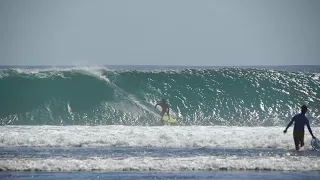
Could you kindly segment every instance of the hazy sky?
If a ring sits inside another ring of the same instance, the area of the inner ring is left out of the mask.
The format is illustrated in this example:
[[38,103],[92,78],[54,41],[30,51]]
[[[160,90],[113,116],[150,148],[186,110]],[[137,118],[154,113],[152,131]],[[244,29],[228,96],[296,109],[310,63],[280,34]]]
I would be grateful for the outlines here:
[[0,0],[0,65],[100,65],[104,64],[133,65],[210,65],[214,66],[225,65],[280,65],[309,64],[320,65],[320,0]]

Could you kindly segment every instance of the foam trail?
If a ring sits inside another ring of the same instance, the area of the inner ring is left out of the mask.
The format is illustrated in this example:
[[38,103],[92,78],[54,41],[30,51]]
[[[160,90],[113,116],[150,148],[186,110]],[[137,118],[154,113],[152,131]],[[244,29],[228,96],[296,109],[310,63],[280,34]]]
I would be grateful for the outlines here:
[[228,157],[221,157],[213,156],[209,157],[205,156],[199,156],[195,157],[184,158],[152,157],[137,157],[115,158],[109,158],[103,159],[99,158],[81,159],[64,158],[50,159],[18,159],[2,160],[0,164],[0,170],[3,171],[80,171],[156,171],[199,171],[222,170],[264,170],[275,171],[273,170],[282,171],[299,171],[302,169],[305,171],[320,171],[320,159],[311,157],[293,157],[289,156],[285,157],[240,157],[236,156]]
[[[0,126],[0,147],[129,147],[148,147],[171,148],[200,148],[204,147],[211,148],[237,148],[241,149],[252,148],[283,149],[290,150],[294,149],[293,139],[291,134],[292,128],[289,129],[287,134],[283,134],[284,127],[238,127],[216,126],[125,126],[117,126],[112,126]],[[305,138],[305,149],[311,149],[311,137],[306,131]],[[312,127],[314,135],[320,134],[320,127]]]
[[132,95],[128,93],[113,83],[111,82],[109,82],[112,86],[113,87],[121,93],[127,96],[127,100],[128,98],[129,100],[137,105],[146,111],[152,114],[156,117],[158,118],[160,117],[159,114],[156,113],[150,110],[149,109],[149,108],[142,104]]

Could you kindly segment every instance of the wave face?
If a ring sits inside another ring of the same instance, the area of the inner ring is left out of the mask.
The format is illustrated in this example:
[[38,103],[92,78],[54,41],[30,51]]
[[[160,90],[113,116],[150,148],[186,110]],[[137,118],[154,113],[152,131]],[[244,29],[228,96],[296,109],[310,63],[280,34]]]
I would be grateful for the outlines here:
[[178,118],[180,125],[216,125],[239,126],[274,126],[287,124],[292,115],[299,112],[299,107],[303,104],[309,105],[310,111],[308,115],[313,125],[320,125],[320,77],[319,73],[288,72],[288,71],[247,68],[197,69],[155,70],[109,70],[105,68],[68,68],[46,69],[11,69],[0,69],[0,124],[5,125],[157,125],[159,120],[159,109],[154,108],[155,103],[163,98],[167,98],[173,114]]

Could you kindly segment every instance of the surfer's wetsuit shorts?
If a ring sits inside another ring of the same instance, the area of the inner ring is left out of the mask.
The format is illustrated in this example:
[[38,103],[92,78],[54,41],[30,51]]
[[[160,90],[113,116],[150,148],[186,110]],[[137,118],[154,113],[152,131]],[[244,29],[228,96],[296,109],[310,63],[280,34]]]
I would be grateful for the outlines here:
[[167,109],[163,109],[161,113],[161,116],[163,116],[167,113]]
[[299,149],[299,144],[301,148],[303,145],[304,147],[304,131],[294,131],[293,134],[294,141],[296,149]]

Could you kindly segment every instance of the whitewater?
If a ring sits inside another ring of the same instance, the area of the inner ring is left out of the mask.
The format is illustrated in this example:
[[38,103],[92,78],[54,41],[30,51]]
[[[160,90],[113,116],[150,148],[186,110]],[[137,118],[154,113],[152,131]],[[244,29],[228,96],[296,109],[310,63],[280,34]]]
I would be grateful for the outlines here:
[[[0,177],[19,179],[20,175],[32,179],[27,172],[39,172],[38,179],[46,178],[57,179],[50,174],[43,173],[54,172],[53,176],[61,175],[59,179],[71,179],[67,174],[56,174],[67,172],[85,172],[79,179],[96,178],[101,176],[122,179],[134,176],[138,179],[151,179],[164,177],[166,179],[211,179],[217,177],[221,179],[234,179],[238,177],[246,178],[244,172],[256,177],[267,178],[277,176],[281,178],[307,178],[316,179],[320,172],[320,153],[310,146],[311,136],[305,129],[305,147],[300,151],[295,151],[292,135],[292,126],[285,135],[283,131],[293,115],[299,113],[301,104],[306,104],[309,108],[308,116],[314,135],[320,138],[320,66],[243,67],[167,67],[145,66],[134,67],[130,66],[107,67],[1,67],[0,72],[0,172]],[[159,110],[153,106],[163,98],[167,98],[170,108],[170,114],[178,120],[179,124],[174,126],[168,125],[160,126]],[[10,172],[20,172],[10,177]],[[121,172],[114,177],[114,172]]]

